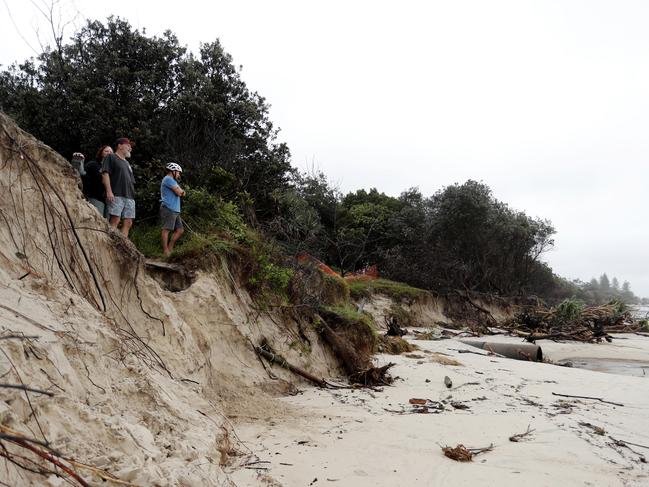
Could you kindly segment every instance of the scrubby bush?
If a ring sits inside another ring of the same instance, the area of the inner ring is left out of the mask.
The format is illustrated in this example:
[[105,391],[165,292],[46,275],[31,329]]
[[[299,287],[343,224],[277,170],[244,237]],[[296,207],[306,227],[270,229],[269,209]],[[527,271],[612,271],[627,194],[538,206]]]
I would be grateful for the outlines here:
[[581,301],[574,298],[563,300],[556,308],[554,316],[557,321],[561,323],[569,323],[578,320],[582,313],[586,305]]

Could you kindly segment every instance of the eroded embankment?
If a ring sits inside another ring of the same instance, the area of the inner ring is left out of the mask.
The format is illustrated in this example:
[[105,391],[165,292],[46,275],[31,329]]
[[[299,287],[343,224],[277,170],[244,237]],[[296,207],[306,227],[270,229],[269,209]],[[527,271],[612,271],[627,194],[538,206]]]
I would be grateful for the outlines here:
[[[0,403],[2,481],[10,485],[42,485],[47,477],[56,485],[58,475],[77,485],[113,477],[139,485],[229,485],[228,471],[249,451],[237,441],[228,417],[281,417],[287,410],[276,406],[272,395],[289,390],[296,379],[281,369],[267,370],[251,348],[265,338],[291,362],[323,377],[338,374],[338,368],[311,328],[299,329],[296,323],[280,315],[259,311],[227,273],[199,273],[187,289],[170,293],[146,273],[142,255],[106,223],[82,197],[77,176],[65,160],[0,114],[0,284],[0,374],[4,383],[31,387],[42,392],[2,388]],[[312,340],[308,356],[289,345],[306,336]],[[55,465],[56,461],[68,467],[70,474]],[[53,448],[61,457],[50,456]]]
[[513,317],[519,308],[513,300],[485,295],[472,295],[456,294],[444,296],[434,294],[421,290],[406,296],[395,295],[379,288],[362,296],[355,297],[358,305],[371,315],[378,327],[385,328],[391,316],[405,313],[403,326],[414,327],[431,327],[439,326],[455,328],[469,327],[484,330],[484,326],[495,326]]

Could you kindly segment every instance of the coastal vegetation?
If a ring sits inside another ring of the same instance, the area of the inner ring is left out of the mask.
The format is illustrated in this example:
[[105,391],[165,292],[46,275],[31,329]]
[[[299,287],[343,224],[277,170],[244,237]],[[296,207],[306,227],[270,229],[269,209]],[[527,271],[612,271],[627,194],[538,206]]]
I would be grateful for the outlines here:
[[289,147],[278,139],[278,130],[269,118],[269,105],[262,96],[248,89],[238,68],[218,40],[202,44],[198,53],[189,52],[170,30],[159,36],[150,36],[119,18],[88,22],[66,42],[61,41],[34,58],[0,71],[0,109],[13,117],[21,126],[65,156],[80,150],[90,155],[101,145],[125,134],[137,141],[131,161],[136,177],[138,216],[131,239],[146,256],[160,257],[156,228],[159,182],[165,162],[174,161],[183,165],[183,186],[188,190],[182,211],[189,230],[178,245],[175,260],[208,254],[229,255],[248,247],[256,268],[248,273],[251,288],[259,288],[264,282],[284,293],[292,276],[287,258],[306,251],[344,276],[375,264],[384,280],[350,283],[351,295],[357,297],[371,289],[410,300],[424,290],[438,293],[475,292],[511,296],[536,296],[553,304],[573,296],[593,304],[617,298],[630,302],[635,299],[628,284],[571,282],[555,274],[541,258],[554,244],[555,230],[550,221],[531,217],[495,198],[487,184],[472,180],[429,191],[428,197],[418,188],[405,189],[399,196],[390,196],[375,188],[342,194],[321,172],[301,173],[291,166]]

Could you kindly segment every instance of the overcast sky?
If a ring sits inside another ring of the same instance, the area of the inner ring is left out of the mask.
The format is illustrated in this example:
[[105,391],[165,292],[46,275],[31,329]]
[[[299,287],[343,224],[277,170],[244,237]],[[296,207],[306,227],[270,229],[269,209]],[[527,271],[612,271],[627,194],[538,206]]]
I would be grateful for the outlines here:
[[[391,196],[416,185],[427,196],[447,185],[472,179],[488,184],[497,198],[533,216],[551,219],[557,230],[555,249],[545,257],[559,275],[587,280],[604,272],[630,282],[637,295],[649,296],[649,223],[646,210],[649,191],[649,2],[641,0],[456,1],[243,1],[61,0],[65,20],[79,13],[76,23],[115,14],[153,35],[170,28],[191,50],[218,37],[241,70],[244,81],[268,100],[275,125],[281,127],[280,140],[289,143],[294,166],[304,169],[315,165],[344,191],[375,187]],[[35,29],[45,30],[34,4],[43,0],[0,0],[0,64],[5,65],[33,54],[24,38],[38,50]]]

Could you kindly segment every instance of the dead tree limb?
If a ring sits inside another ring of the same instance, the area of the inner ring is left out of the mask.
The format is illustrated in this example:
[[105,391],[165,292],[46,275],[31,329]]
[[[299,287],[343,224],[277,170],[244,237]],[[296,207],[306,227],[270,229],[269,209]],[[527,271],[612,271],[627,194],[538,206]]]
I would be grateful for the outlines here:
[[312,382],[320,387],[327,387],[327,383],[322,379],[318,378],[307,372],[289,363],[282,357],[272,353],[260,347],[255,347],[255,352],[265,358],[271,363],[275,363],[288,370]]
[[605,400],[601,398],[597,397],[586,396],[572,395],[561,394],[553,392],[552,391],[552,395],[557,396],[571,398],[585,399],[596,400],[605,403],[623,407],[624,406],[623,404]]
[[33,446],[26,442],[26,441],[19,438],[15,438],[13,439],[7,439],[7,440],[31,451],[42,458],[57,466],[58,467],[84,487],[89,487],[89,484],[84,481],[78,474],[55,458],[53,455],[48,452]]
[[509,441],[514,442],[518,442],[524,438],[528,437],[531,433],[535,431],[534,429],[530,429],[530,425],[528,425],[527,429],[525,432],[513,435],[509,437]]
[[32,339],[36,340],[40,337],[39,336],[33,335],[3,335],[5,336],[0,336],[0,340],[9,339],[29,340]]

